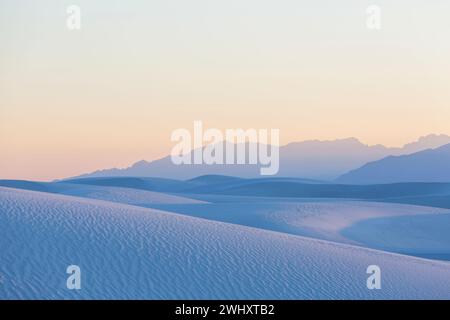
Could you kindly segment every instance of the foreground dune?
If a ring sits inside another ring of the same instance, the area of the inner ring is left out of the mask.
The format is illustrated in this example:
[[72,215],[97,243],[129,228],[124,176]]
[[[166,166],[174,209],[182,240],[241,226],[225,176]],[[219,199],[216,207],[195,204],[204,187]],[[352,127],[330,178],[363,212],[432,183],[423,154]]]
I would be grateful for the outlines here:
[[209,203],[180,205],[167,203],[159,205],[150,204],[146,206],[197,217],[276,231],[347,244],[351,244],[394,252],[416,255],[432,254],[437,256],[450,254],[450,234],[447,230],[450,226],[450,210],[446,209],[389,203],[344,200],[340,199],[305,199],[291,200],[264,198],[242,198],[217,195],[204,197]]
[[[30,191],[0,188],[0,223],[2,230],[0,241],[0,272],[1,276],[0,295],[2,299],[22,298],[37,299],[78,298],[195,299],[227,298],[232,299],[312,299],[327,299],[352,298],[357,299],[450,298],[450,264],[426,260],[280,233],[179,215],[156,210],[75,197]],[[366,286],[366,267],[373,264],[380,265],[382,272],[382,290],[368,290]],[[79,265],[82,272],[82,290],[67,290],[66,285],[66,267],[73,264]]]

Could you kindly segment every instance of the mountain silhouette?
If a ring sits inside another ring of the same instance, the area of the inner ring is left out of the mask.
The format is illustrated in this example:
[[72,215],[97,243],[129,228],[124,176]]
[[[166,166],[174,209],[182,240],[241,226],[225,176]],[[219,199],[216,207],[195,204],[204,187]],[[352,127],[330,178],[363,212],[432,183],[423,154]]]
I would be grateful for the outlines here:
[[426,150],[407,155],[399,156],[390,156],[380,160],[368,163],[361,167],[339,177],[336,181],[340,183],[353,184],[374,184],[400,182],[450,182],[450,143],[438,148]]
[[[369,162],[380,160],[391,155],[403,155],[441,146],[450,143],[450,136],[442,135],[428,135],[419,139],[400,148],[391,148],[380,145],[371,146],[361,143],[357,138],[351,138],[328,141],[312,140],[300,142],[295,142],[279,147],[280,160],[279,171],[276,176],[283,177],[290,177],[329,181],[337,178],[349,171],[360,167]],[[204,175],[221,175],[251,178],[260,176],[260,165],[252,165],[248,164],[242,165],[233,164],[213,165],[202,164],[192,165],[176,165],[172,163],[170,155],[154,161],[141,160],[127,168],[121,169],[116,168],[96,171],[91,173],[81,175],[73,178],[98,177],[111,177],[115,176],[130,177],[158,177],[176,179],[190,179]]]

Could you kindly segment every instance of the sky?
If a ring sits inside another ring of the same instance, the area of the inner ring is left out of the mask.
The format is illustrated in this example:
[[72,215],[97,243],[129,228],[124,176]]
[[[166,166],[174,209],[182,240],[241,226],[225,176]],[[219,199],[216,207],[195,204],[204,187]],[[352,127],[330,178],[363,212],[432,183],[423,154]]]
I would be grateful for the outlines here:
[[[171,133],[178,128],[192,129],[194,120],[201,120],[206,128],[280,129],[281,144],[312,139],[333,139],[355,137],[367,144],[399,146],[431,133],[450,134],[450,1],[400,0],[395,1],[333,0],[226,0],[158,0],[141,1],[81,0],[1,0],[0,8],[0,179],[48,180],[72,176],[104,168],[127,166],[141,159],[152,160],[167,155],[174,144],[170,139]],[[68,5],[77,5],[81,10],[81,30],[69,30],[66,25]],[[372,30],[366,26],[369,5],[377,5],[381,10],[381,30]]]

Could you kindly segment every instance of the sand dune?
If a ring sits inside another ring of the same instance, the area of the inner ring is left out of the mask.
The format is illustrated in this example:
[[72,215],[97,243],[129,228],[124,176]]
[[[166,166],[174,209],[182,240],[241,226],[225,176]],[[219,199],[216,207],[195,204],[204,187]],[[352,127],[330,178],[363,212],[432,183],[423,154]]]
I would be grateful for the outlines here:
[[447,231],[450,224],[450,210],[437,208],[397,204],[333,199],[302,199],[286,201],[282,199],[258,198],[235,198],[209,195],[205,197],[197,197],[210,201],[205,204],[179,205],[164,204],[148,206],[155,208],[182,213],[187,215],[281,232],[337,242],[381,249],[388,251],[419,255],[430,253],[450,254],[450,235]]
[[61,183],[52,185],[52,191],[56,193],[81,197],[108,201],[134,205],[141,205],[180,204],[196,204],[207,203],[204,201],[191,199],[181,196],[173,195],[157,192],[119,187],[97,186],[73,184],[59,184]]
[[[203,298],[258,299],[345,298],[366,299],[393,298],[450,298],[450,264],[415,258],[351,246],[219,222],[210,221],[156,210],[75,197],[30,191],[0,188],[0,223],[2,230],[0,241],[2,283],[0,287],[0,299],[21,298],[120,298],[177,298],[186,299]],[[80,265],[82,272],[82,290],[66,290],[66,267],[71,264]],[[366,267],[371,264],[378,264],[382,270],[382,290],[368,290],[366,286]]]

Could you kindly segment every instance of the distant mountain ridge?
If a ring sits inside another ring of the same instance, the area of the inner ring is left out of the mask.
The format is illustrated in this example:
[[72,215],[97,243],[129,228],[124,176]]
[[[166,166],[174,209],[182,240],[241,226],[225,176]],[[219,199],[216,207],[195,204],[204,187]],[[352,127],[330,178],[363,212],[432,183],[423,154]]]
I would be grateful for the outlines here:
[[368,163],[361,167],[339,177],[336,181],[340,183],[353,184],[374,184],[400,182],[450,182],[450,143],[440,147],[417,152],[412,154],[399,156],[389,156],[380,160]]
[[[319,180],[333,180],[356,168],[360,167],[367,163],[383,159],[388,156],[396,156],[409,154],[424,150],[441,146],[450,143],[450,136],[433,134],[420,138],[416,141],[399,148],[391,148],[380,145],[369,146],[362,143],[356,138],[341,139],[330,141],[311,140],[300,142],[295,142],[279,147],[280,159],[280,169],[276,177],[289,177]],[[165,157],[154,161],[141,160],[129,167],[122,169],[112,168],[81,175],[73,178],[102,177],[113,177],[117,176],[128,177],[157,177],[175,179],[190,179],[204,175],[221,175],[251,178],[260,176],[259,165],[238,165],[234,164],[222,165],[174,165],[169,155]]]

